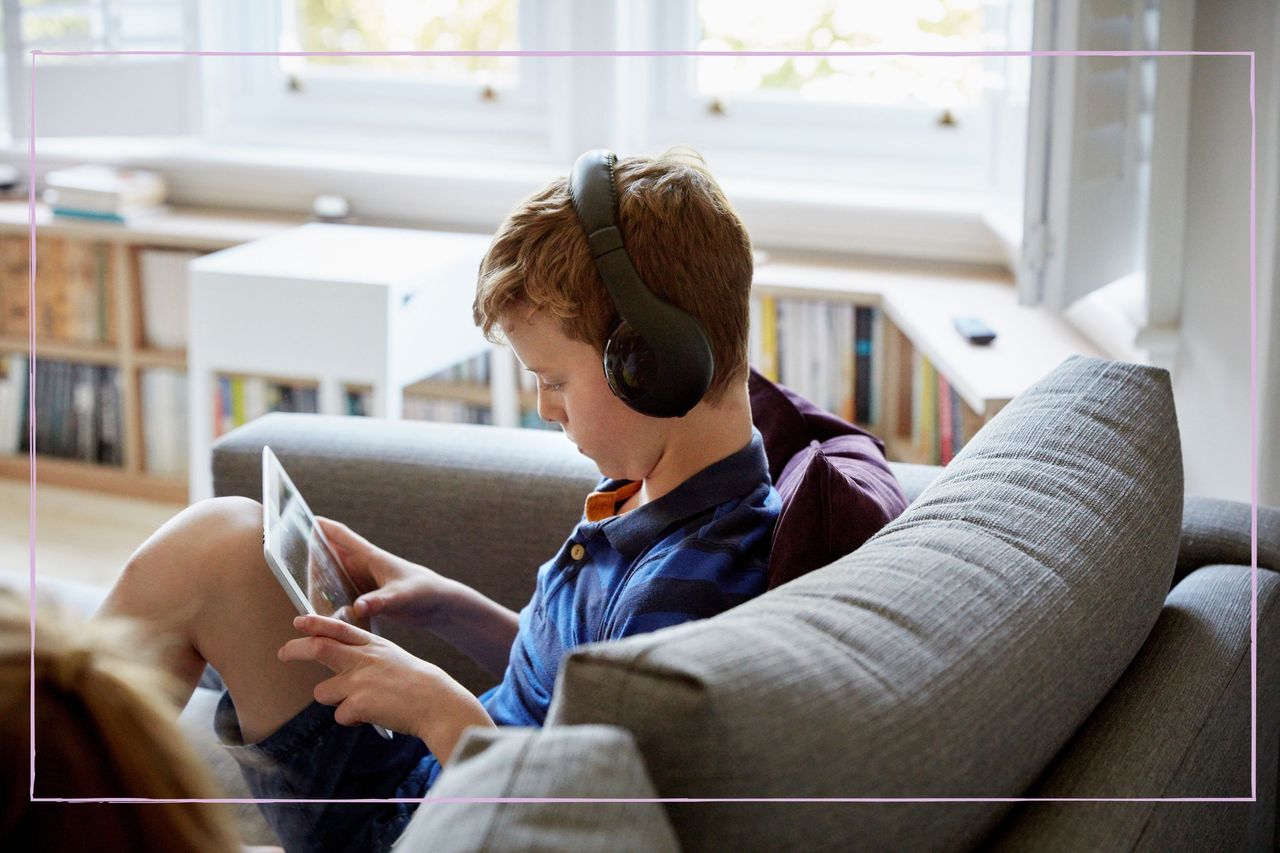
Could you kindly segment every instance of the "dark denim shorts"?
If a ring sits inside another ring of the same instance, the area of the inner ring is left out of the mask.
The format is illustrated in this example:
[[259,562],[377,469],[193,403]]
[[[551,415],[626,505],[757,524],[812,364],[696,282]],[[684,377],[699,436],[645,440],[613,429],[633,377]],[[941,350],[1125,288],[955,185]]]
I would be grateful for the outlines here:
[[[254,797],[277,799],[357,799],[405,797],[422,798],[440,768],[420,738],[396,733],[390,741],[379,736],[370,725],[344,726],[336,723],[332,707],[313,702],[260,743],[244,744],[231,695],[224,690],[216,710],[214,726],[219,740],[238,763]],[[412,818],[417,803],[268,803],[258,804],[286,851],[388,851]]]

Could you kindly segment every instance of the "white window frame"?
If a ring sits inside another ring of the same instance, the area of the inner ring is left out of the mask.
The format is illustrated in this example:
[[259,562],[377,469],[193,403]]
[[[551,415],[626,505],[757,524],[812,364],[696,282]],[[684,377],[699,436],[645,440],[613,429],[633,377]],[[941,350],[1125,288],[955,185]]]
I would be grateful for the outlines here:
[[[64,61],[59,57],[37,58],[35,84],[39,133],[45,138],[67,136],[171,136],[189,134],[198,126],[199,116],[189,95],[199,88],[197,64],[191,56],[86,56]],[[55,4],[48,9],[102,10],[102,30],[88,37],[35,42],[24,42],[21,31],[23,11],[20,0],[2,0],[6,20],[4,53],[8,130],[12,145],[26,138],[29,124],[32,63],[32,51],[194,50],[199,42],[194,0],[155,0],[140,4],[177,11],[179,30],[167,37],[125,37],[119,15],[119,0]],[[138,102],[153,108],[148,113],[130,108]]]
[[[550,130],[547,117],[553,83],[545,62],[517,57],[519,79],[515,86],[493,85],[495,99],[483,101],[479,85],[408,80],[391,72],[313,67],[299,91],[289,90],[289,73],[280,57],[264,56],[205,60],[206,140],[212,143],[284,145],[310,149],[340,148],[357,141],[369,153],[410,154],[428,149],[433,156],[456,157],[500,156],[521,159],[547,159]],[[215,6],[206,1],[204,5],[211,32],[206,43],[214,50],[243,51],[277,51],[285,28],[280,0],[235,0]],[[520,45],[546,42],[550,0],[519,0],[518,24]]]
[[[800,103],[791,97],[722,98],[724,114],[714,115],[708,111],[709,100],[693,93],[697,56],[682,56],[654,62],[630,140],[641,149],[659,148],[672,142],[688,140],[716,156],[716,164],[740,176],[841,184],[848,186],[908,188],[938,192],[979,193],[987,189],[995,105],[989,96],[978,106],[952,108],[955,126],[938,127],[939,110],[929,107]],[[660,0],[637,10],[630,32],[641,33],[654,50],[691,50],[697,46],[697,0]],[[998,74],[1002,58],[992,56],[985,61],[989,71]]]

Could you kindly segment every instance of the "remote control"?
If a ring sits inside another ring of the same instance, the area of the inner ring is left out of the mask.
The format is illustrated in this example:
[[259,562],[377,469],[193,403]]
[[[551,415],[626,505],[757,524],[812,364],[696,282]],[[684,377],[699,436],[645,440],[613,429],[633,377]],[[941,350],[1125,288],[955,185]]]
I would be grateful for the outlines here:
[[954,323],[956,330],[971,344],[983,346],[989,345],[996,337],[995,331],[979,318],[972,316],[954,316]]

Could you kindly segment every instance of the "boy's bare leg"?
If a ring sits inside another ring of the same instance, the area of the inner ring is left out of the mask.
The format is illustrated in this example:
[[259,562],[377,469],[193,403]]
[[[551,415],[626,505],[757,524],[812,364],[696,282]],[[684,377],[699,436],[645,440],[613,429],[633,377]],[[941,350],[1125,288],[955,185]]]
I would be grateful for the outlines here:
[[156,632],[157,641],[172,641],[165,661],[182,683],[184,703],[197,683],[207,660],[221,674],[234,701],[245,742],[258,742],[312,702],[314,686],[332,674],[319,663],[279,662],[275,653],[285,642],[301,635],[291,627],[296,611],[266,563],[262,550],[261,505],[249,499],[228,497],[202,501],[177,514],[137,549],[98,614],[125,615],[140,619]]

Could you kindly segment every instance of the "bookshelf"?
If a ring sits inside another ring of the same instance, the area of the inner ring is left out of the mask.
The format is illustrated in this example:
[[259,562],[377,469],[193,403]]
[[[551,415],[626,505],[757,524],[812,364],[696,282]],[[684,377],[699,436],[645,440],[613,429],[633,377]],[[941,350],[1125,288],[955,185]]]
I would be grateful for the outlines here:
[[[300,223],[301,218],[199,209],[175,209],[125,226],[54,218],[46,205],[36,204],[37,257],[36,332],[37,395],[80,397],[95,413],[91,420],[83,412],[53,411],[57,419],[38,414],[37,421],[62,420],[76,439],[61,446],[67,458],[46,453],[48,435],[36,434],[38,481],[170,502],[186,502],[187,476],[149,466],[144,391],[152,370],[185,374],[186,354],[182,347],[155,347],[146,340],[142,268],[147,250],[180,250],[194,254],[212,252],[263,237]],[[0,374],[6,386],[0,401],[4,446],[0,448],[0,477],[27,479],[30,473],[25,443],[26,373],[28,369],[29,208],[25,199],[0,201]],[[92,381],[83,370],[86,366],[99,369]],[[72,457],[76,453],[92,455],[95,461]],[[92,274],[86,287],[83,270]]]
[[[845,304],[871,310],[876,329],[871,336],[870,417],[855,418],[884,439],[891,460],[944,465],[974,433],[1014,397],[1070,355],[1103,356],[1097,348],[1061,318],[1042,308],[1019,305],[1011,277],[1003,270],[916,267],[903,263],[860,261],[855,267],[846,259],[777,254],[756,267],[752,300],[815,305],[819,316]],[[997,339],[987,347],[969,345],[952,327],[955,314],[979,315],[999,333]],[[783,353],[781,382],[809,396],[811,378],[802,370],[787,376],[787,353]],[[753,360],[765,375],[775,359],[753,332]],[[804,361],[803,351],[789,361]]]

